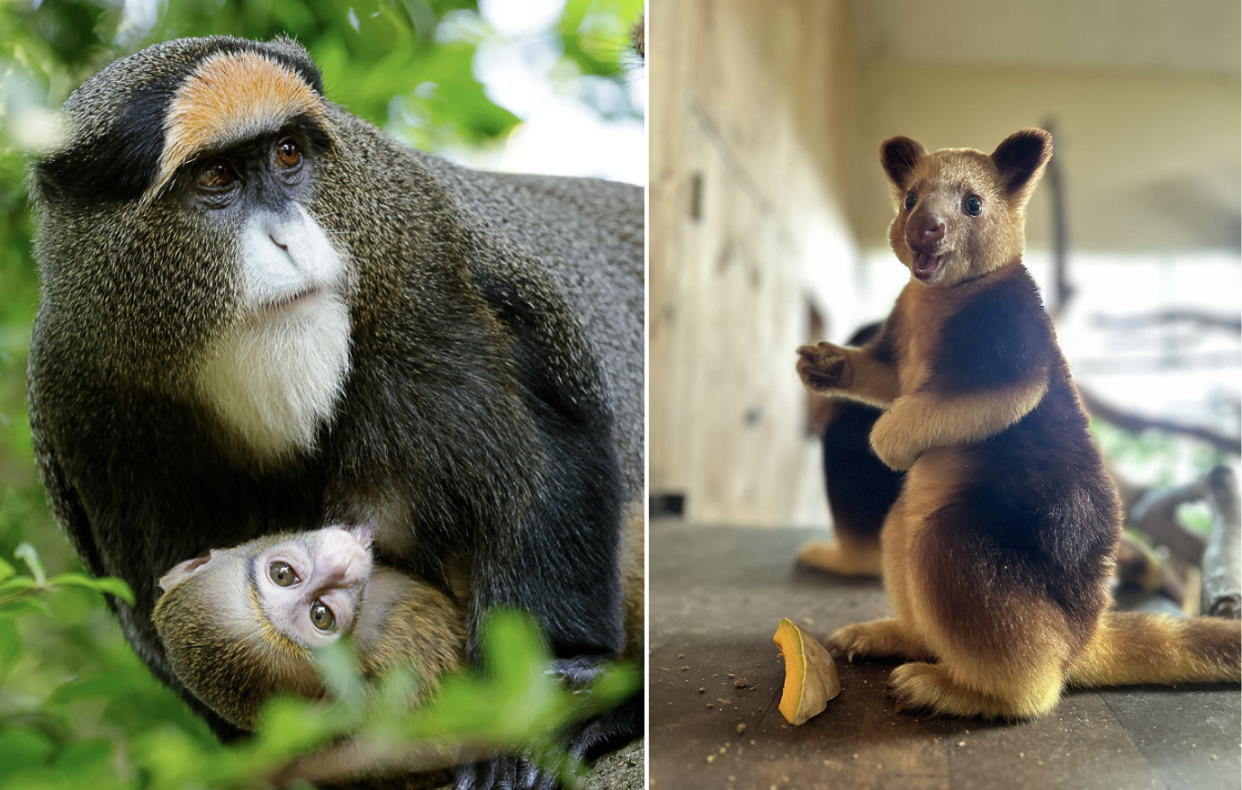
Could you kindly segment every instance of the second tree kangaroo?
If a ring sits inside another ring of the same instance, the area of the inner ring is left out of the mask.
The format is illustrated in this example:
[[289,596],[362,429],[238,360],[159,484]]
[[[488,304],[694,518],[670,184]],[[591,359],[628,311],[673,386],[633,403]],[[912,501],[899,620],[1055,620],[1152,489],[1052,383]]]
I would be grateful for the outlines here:
[[1050,134],[1031,128],[1006,138],[990,156],[972,149],[946,149],[929,154],[918,142],[900,136],[882,143],[881,158],[899,208],[890,230],[890,246],[912,273],[881,333],[858,349],[822,343],[800,347],[797,371],[811,392],[854,399],[886,409],[871,433],[871,446],[890,468],[909,471],[902,491],[887,517],[881,537],[884,580],[897,617],[837,629],[828,643],[848,656],[905,657],[890,679],[898,709],[919,709],[954,715],[1018,718],[1044,714],[1056,706],[1063,687],[1242,680],[1242,622],[1108,611],[1108,583],[1121,530],[1121,504],[1087,431],[1087,421],[1035,284],[1023,265],[1025,205],[1052,153]]

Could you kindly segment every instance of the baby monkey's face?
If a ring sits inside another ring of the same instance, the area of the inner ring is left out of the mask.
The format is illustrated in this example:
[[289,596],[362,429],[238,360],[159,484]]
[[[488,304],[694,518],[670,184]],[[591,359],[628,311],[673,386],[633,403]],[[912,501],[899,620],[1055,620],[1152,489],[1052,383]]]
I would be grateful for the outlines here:
[[363,590],[372,570],[371,543],[373,531],[366,527],[331,527],[291,538],[262,549],[253,558],[248,574],[262,607],[273,627],[295,642],[311,647],[327,644],[338,639],[353,623]]

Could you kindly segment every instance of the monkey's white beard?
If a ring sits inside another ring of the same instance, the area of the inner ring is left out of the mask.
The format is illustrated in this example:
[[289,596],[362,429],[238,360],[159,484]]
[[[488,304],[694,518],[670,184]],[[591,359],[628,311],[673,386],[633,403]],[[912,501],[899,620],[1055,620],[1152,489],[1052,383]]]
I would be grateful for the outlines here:
[[340,295],[330,291],[310,297],[311,303],[295,305],[272,316],[231,329],[200,367],[199,388],[202,396],[220,418],[261,461],[275,460],[297,451],[313,449],[319,427],[332,418],[350,368],[350,323],[348,309]]

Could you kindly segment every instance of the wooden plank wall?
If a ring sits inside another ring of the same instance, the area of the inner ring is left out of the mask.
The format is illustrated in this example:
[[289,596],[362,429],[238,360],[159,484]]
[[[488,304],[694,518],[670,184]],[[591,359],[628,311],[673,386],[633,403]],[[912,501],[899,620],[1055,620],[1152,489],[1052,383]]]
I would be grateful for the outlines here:
[[845,0],[791,0],[758,4],[749,0],[667,0],[649,5],[650,157],[650,490],[686,495],[686,519],[697,522],[772,525],[787,524],[806,511],[804,500],[824,497],[805,434],[806,397],[794,371],[795,347],[809,338],[809,304],[844,301],[841,292],[827,298],[826,291],[851,284],[858,253],[846,219],[853,58]]

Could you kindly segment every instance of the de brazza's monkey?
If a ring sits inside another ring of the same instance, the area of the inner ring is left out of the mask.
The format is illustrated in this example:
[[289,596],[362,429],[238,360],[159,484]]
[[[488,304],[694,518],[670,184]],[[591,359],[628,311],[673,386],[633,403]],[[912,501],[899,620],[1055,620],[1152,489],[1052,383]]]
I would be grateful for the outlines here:
[[[155,673],[178,689],[150,620],[158,576],[181,559],[279,530],[310,530],[332,523],[375,523],[378,555],[442,586],[450,562],[469,566],[468,655],[478,659],[476,623],[495,604],[528,609],[546,630],[561,673],[589,676],[600,659],[619,655],[624,641],[617,545],[624,519],[642,517],[643,202],[640,188],[593,180],[480,173],[408,149],[326,100],[320,73],[305,51],[288,38],[262,43],[214,36],[161,43],[108,65],[74,92],[62,109],[66,137],[36,159],[30,179],[39,228],[35,248],[44,288],[32,340],[28,393],[36,455],[53,510],[92,573],[119,576],[134,588],[136,605],[113,601],[125,634]],[[462,771],[460,786],[507,781],[518,769],[512,762]],[[199,706],[221,736],[237,730]]]
[[[414,669],[418,683],[411,706],[434,696],[442,673],[460,667],[465,657],[465,618],[459,602],[467,597],[455,576],[453,596],[406,573],[374,563],[371,548],[375,530],[368,526],[350,526],[267,536],[180,563],[159,579],[163,593],[154,607],[153,619],[173,671],[198,699],[234,725],[251,731],[261,704],[274,693],[287,693],[317,700],[327,694],[311,652],[350,633],[361,673],[369,681],[394,668]],[[382,758],[369,754],[365,744],[348,743],[298,761],[285,777],[331,782],[382,779],[396,772],[441,769],[461,760],[459,751],[421,745]],[[641,662],[643,639],[643,529],[637,521],[623,535],[622,566],[625,597],[626,660]],[[619,712],[642,719],[641,690]],[[598,756],[592,744],[578,743],[581,758]]]
[[804,345],[796,368],[810,391],[852,398],[885,409],[869,434],[872,447],[887,467],[909,471],[880,534],[883,576],[896,617],[848,626],[833,633],[829,645],[847,654],[908,658],[891,676],[898,707],[969,716],[1029,717],[1053,710],[1064,686],[1230,681],[1242,678],[1242,623],[1214,618],[1181,618],[1107,611],[1108,585],[1121,532],[1120,500],[1087,431],[1087,421],[1036,288],[1022,263],[1026,203],[1052,153],[1051,136],[1042,130],[1024,130],[1007,137],[991,155],[966,148],[928,152],[911,138],[886,140],[880,154],[899,211],[890,228],[891,247],[912,275],[880,332],[860,347]]

